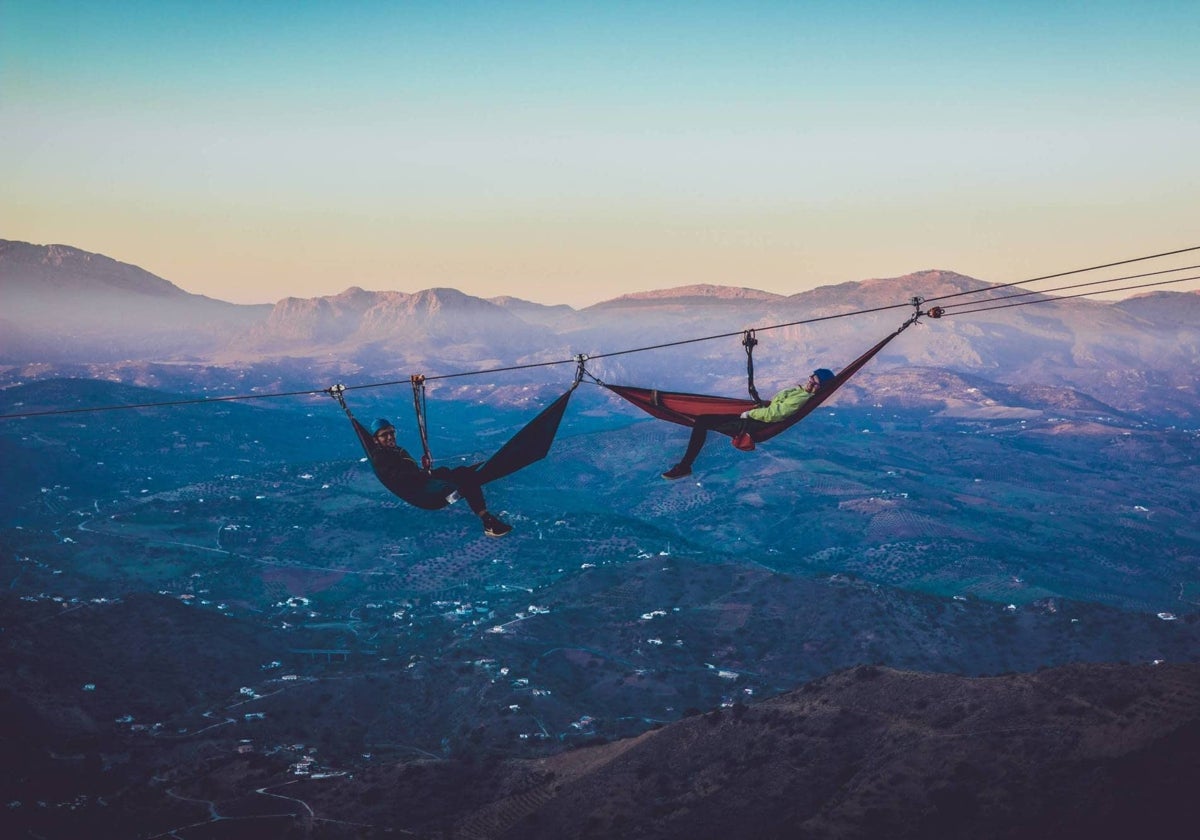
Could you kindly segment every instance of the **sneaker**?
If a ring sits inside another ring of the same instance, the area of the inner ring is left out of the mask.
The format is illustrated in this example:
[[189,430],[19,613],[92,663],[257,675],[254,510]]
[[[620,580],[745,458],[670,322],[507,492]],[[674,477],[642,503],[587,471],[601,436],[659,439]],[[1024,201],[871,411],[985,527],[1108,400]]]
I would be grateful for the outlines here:
[[483,523],[485,535],[491,537],[503,537],[512,531],[512,526],[504,522],[495,516],[489,513],[485,513],[481,518]]
[[673,480],[685,477],[692,474],[691,466],[681,463],[674,466],[661,474],[664,479]]

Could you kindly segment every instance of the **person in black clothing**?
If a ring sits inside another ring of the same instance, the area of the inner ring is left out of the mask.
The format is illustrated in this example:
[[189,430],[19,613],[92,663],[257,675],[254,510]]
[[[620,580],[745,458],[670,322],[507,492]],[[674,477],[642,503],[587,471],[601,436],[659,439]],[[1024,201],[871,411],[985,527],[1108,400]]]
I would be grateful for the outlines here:
[[451,468],[438,467],[426,472],[408,452],[397,444],[395,428],[385,417],[376,420],[369,431],[351,415],[350,418],[379,480],[393,493],[405,501],[423,509],[434,510],[444,508],[461,497],[466,500],[471,509],[482,520],[485,536],[502,537],[511,532],[512,527],[488,511],[486,505],[476,465]]

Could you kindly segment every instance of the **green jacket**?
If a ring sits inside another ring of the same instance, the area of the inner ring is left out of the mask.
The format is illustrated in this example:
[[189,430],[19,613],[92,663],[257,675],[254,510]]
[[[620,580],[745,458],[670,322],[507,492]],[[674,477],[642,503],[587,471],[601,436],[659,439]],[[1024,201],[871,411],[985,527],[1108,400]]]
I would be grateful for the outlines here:
[[776,393],[768,405],[750,410],[747,413],[750,418],[764,422],[775,422],[783,419],[797,412],[801,407],[812,395],[803,386],[795,386]]

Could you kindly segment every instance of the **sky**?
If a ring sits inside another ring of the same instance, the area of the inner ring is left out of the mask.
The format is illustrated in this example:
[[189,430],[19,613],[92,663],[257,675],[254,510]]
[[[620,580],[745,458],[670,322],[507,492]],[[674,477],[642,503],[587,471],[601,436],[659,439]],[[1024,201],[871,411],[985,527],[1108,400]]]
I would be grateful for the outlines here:
[[[582,306],[631,292],[708,282],[790,294],[834,283],[940,268],[999,283],[1200,245],[1200,19],[1195,0],[788,2],[364,2],[0,0],[0,239],[81,247],[146,269],[190,291],[244,304],[334,294],[351,286],[409,291],[445,286],[483,297],[513,295],[542,303]],[[1200,289],[1199,280],[1166,288]]]

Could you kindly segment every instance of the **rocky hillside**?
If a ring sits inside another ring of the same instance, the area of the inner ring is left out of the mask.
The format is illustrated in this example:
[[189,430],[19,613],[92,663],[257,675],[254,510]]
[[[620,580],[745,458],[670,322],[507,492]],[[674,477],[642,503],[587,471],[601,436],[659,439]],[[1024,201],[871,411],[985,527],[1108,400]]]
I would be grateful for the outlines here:
[[431,762],[370,769],[343,781],[295,784],[289,794],[306,799],[321,816],[393,826],[420,837],[531,838],[939,838],[1106,838],[1155,836],[1195,819],[1192,785],[1200,770],[1200,669],[1193,665],[1076,665],[1029,674],[974,679],[863,666],[822,679],[784,696],[751,706],[737,705],[693,716],[633,739],[576,750],[541,760],[478,766]]

